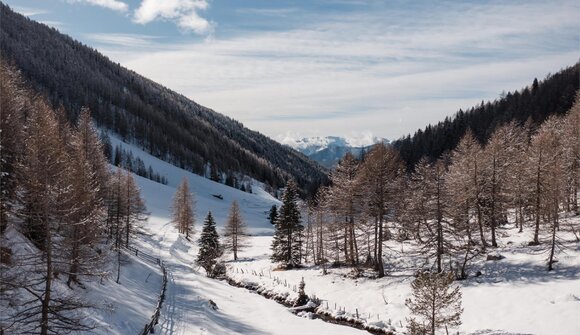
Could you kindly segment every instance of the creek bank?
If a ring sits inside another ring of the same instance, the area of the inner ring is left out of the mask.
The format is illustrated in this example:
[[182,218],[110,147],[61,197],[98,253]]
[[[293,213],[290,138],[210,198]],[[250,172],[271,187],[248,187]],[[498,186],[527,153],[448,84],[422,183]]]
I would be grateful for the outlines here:
[[363,319],[358,319],[341,312],[336,312],[323,308],[322,304],[316,304],[310,299],[306,305],[300,306],[295,305],[297,298],[292,296],[288,293],[275,293],[255,283],[247,281],[237,281],[227,276],[225,280],[229,285],[240,288],[244,288],[250,291],[258,294],[268,299],[273,300],[282,305],[289,308],[289,311],[298,316],[313,319],[319,319],[326,322],[350,327],[367,331],[372,334],[379,335],[393,335],[395,334],[391,326],[381,321],[373,323],[368,323]]

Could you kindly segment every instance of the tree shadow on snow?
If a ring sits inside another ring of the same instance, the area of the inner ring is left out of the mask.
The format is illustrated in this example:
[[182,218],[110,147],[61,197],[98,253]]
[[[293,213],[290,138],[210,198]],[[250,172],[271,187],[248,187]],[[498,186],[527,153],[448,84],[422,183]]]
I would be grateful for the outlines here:
[[479,277],[471,277],[462,283],[467,286],[485,283],[496,283],[507,282],[516,284],[520,283],[524,284],[529,283],[543,283],[555,280],[571,280],[580,279],[580,268],[572,266],[564,266],[556,263],[554,270],[548,271],[545,262],[540,263],[536,262],[527,262],[514,264],[503,260],[497,261],[488,261],[482,266],[473,267],[472,271],[480,270],[483,274]]

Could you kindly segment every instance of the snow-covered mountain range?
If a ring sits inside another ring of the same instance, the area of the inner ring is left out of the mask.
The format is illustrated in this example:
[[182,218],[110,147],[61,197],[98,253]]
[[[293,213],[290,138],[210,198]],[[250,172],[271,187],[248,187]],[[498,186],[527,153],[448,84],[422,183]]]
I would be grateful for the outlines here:
[[374,136],[367,136],[356,138],[350,138],[335,136],[315,136],[313,137],[307,137],[296,139],[289,137],[281,139],[281,143],[289,146],[321,164],[323,166],[330,168],[334,167],[347,152],[351,152],[358,157],[363,151],[368,149],[375,144],[380,142],[389,143],[387,139]]

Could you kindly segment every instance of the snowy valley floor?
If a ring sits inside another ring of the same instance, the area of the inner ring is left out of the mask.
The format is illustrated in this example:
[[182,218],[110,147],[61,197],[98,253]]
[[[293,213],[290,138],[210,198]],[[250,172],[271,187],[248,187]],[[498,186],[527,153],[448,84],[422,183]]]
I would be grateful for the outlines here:
[[[208,210],[212,210],[219,228],[224,224],[231,201],[237,198],[251,233],[258,235],[249,239],[251,247],[242,252],[239,261],[233,262],[230,255],[226,255],[229,276],[241,282],[252,283],[273,293],[295,295],[294,288],[304,276],[306,293],[320,298],[330,314],[354,317],[357,308],[361,322],[402,333],[409,315],[403,301],[410,296],[411,276],[424,261],[420,255],[408,256],[416,247],[409,243],[388,243],[384,255],[388,276],[382,279],[352,278],[346,268],[329,269],[329,274],[323,276],[321,268],[313,267],[288,271],[274,271],[275,266],[269,261],[271,236],[272,228],[266,218],[268,208],[279,202],[256,185],[254,194],[247,194],[181,170],[133,148],[134,153],[169,178],[169,185],[161,185],[136,176],[151,215],[133,244],[137,247],[164,260],[168,271],[167,296],[155,334],[316,334],[369,334],[365,331],[295,316],[284,306],[245,289],[233,287],[224,282],[210,279],[194,263],[198,251],[197,244],[180,237],[170,222],[169,208],[176,186],[185,175],[197,197],[197,232],[201,230],[201,222]],[[580,335],[580,245],[571,233],[560,234],[566,250],[558,254],[554,272],[546,272],[547,245],[528,247],[527,242],[531,240],[531,227],[520,234],[510,225],[499,230],[500,247],[496,252],[506,257],[498,261],[486,261],[484,255],[470,267],[470,274],[481,271],[482,275],[458,283],[462,286],[464,312],[462,317],[463,325],[458,329],[461,334],[494,335],[534,334],[541,335]],[[94,297],[102,297],[107,308],[94,312],[91,317],[102,325],[97,333],[130,335],[139,333],[154,311],[161,284],[160,268],[133,259],[123,269],[122,285],[117,285],[110,279],[103,285],[92,283]],[[580,217],[562,220],[563,225],[579,221]],[[223,195],[223,200],[216,199],[215,194]],[[210,300],[218,306],[215,310]]]
[[[518,234],[515,228],[505,228],[500,232],[505,236],[501,241],[501,247],[489,253],[499,253],[506,257],[498,261],[486,261],[483,257],[474,263],[470,270],[472,274],[480,270],[483,275],[458,282],[462,290],[464,312],[462,318],[463,324],[459,329],[462,333],[487,334],[552,334],[571,335],[580,334],[580,243],[574,241],[574,235],[566,234],[563,243],[568,248],[558,255],[554,271],[546,272],[547,246],[528,247],[527,243],[532,239],[529,231]],[[376,325],[384,324],[386,328],[402,333],[406,324],[405,318],[409,316],[405,303],[411,292],[410,286],[413,272],[417,269],[414,265],[420,257],[405,257],[396,254],[403,248],[410,251],[414,247],[408,243],[403,246],[399,243],[389,243],[391,250],[385,253],[388,266],[408,269],[404,271],[393,271],[380,280],[365,278],[349,278],[350,269],[343,268],[329,269],[327,275],[322,275],[322,268],[316,267],[286,271],[274,271],[275,266],[269,261],[270,237],[253,237],[251,247],[241,254],[241,261],[229,263],[229,275],[239,281],[259,286],[274,293],[282,294],[286,292],[293,295],[294,286],[304,277],[307,294],[316,296],[323,300],[323,307],[333,314],[345,314],[354,318],[358,308],[359,318],[365,323]],[[286,287],[285,282],[291,284]]]
[[[531,237],[529,232],[518,234],[514,228],[504,228],[502,232],[501,247],[496,251],[507,258],[497,261],[477,260],[469,272],[482,271],[482,275],[459,283],[462,287],[464,312],[462,318],[463,324],[458,330],[464,334],[578,334],[580,327],[580,245],[573,241],[573,235],[565,236],[567,249],[559,255],[555,270],[547,273],[545,263],[547,253],[544,246],[534,248],[526,246]],[[140,239],[138,247],[149,250],[166,261],[169,272],[168,296],[163,310],[159,331],[163,334],[336,334],[366,333],[355,329],[297,317],[280,304],[243,289],[232,287],[223,282],[206,278],[202,270],[193,265],[198,247],[178,235],[166,219],[154,216],[147,225],[151,235]],[[410,296],[410,284],[417,257],[394,256],[385,258],[389,264],[408,269],[401,272],[391,272],[384,279],[349,278],[347,268],[329,269],[329,274],[323,276],[321,268],[315,267],[286,271],[274,271],[275,265],[269,261],[271,236],[254,236],[250,240],[251,247],[241,253],[241,260],[228,262],[228,275],[242,282],[253,283],[274,293],[295,295],[295,289],[301,278],[305,278],[307,294],[323,298],[323,305],[332,314],[345,314],[354,317],[358,308],[359,318],[365,323],[402,333],[409,315],[403,301]],[[403,248],[412,249],[413,245],[393,243],[386,255],[395,254]],[[209,300],[217,304],[218,310],[212,309]]]

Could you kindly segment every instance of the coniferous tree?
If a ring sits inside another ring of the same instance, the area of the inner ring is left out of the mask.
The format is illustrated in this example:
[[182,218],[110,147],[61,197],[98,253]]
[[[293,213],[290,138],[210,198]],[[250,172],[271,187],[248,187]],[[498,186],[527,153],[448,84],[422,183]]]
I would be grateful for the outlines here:
[[448,253],[451,246],[448,240],[449,236],[453,234],[449,221],[449,195],[445,186],[447,174],[447,168],[442,160],[438,160],[435,164],[430,165],[425,163],[418,165],[413,178],[416,180],[421,180],[421,198],[427,230],[422,248],[426,253],[435,257],[435,262],[438,273],[442,272],[442,268],[443,256]]
[[18,160],[21,159],[23,138],[24,134],[22,121],[25,111],[29,94],[23,89],[21,79],[17,72],[11,67],[0,57],[0,166],[0,234],[2,234],[7,224],[7,219],[8,215],[16,201],[17,176],[16,169]]
[[234,257],[234,261],[238,259],[238,252],[247,246],[245,243],[246,241],[246,237],[248,236],[247,227],[242,217],[239,206],[237,201],[233,201],[228,218],[227,222],[224,229],[224,249],[233,252]]
[[71,246],[66,244],[67,239],[62,236],[66,233],[67,223],[82,206],[75,198],[71,168],[68,164],[71,156],[64,142],[55,113],[43,101],[36,99],[30,113],[24,143],[23,158],[19,164],[18,173],[19,215],[25,220],[26,234],[38,247],[40,256],[28,259],[32,268],[41,269],[40,273],[26,273],[28,277],[21,284],[16,282],[30,294],[30,298],[20,303],[27,307],[19,312],[11,318],[24,332],[37,333],[45,335],[67,331],[91,330],[91,325],[79,318],[77,310],[89,306],[75,297],[58,295],[53,290],[55,273],[67,271],[65,264],[69,264]]
[[400,159],[397,151],[393,148],[382,143],[379,143],[373,147],[367,155],[361,167],[361,182],[366,191],[367,207],[369,214],[374,220],[374,265],[379,277],[384,277],[384,271],[382,246],[384,240],[390,233],[388,228],[385,228],[385,222],[395,217],[395,210],[401,184],[401,177],[403,174],[403,165]]
[[580,190],[580,90],[576,96],[576,100],[573,106],[564,120],[563,137],[563,150],[566,179],[566,189],[567,197],[566,201],[567,209],[576,212],[576,214],[580,214],[580,208],[578,198],[578,193]]
[[[454,195],[457,204],[461,206],[466,206],[465,210],[467,213],[471,212],[475,212],[475,219],[479,232],[479,236],[482,246],[485,248],[487,244],[484,233],[484,212],[482,207],[483,201],[482,193],[483,183],[481,156],[482,147],[469,129],[464,135],[455,150],[452,154],[451,159],[453,163],[450,168],[450,178],[455,186]],[[472,234],[468,224],[468,234]]]
[[129,171],[126,171],[125,180],[125,188],[126,196],[125,201],[126,211],[124,233],[125,231],[125,245],[129,247],[130,238],[138,226],[143,222],[147,220],[147,216],[145,203],[141,196],[140,191],[132,175]]
[[508,123],[496,129],[490,138],[482,153],[482,164],[483,185],[480,198],[485,199],[484,204],[484,208],[491,232],[491,243],[492,247],[497,247],[496,229],[499,224],[507,214],[506,212],[510,201],[508,194],[509,179],[512,174],[516,172],[513,167],[517,156],[518,133],[516,123]]
[[303,227],[301,223],[300,213],[298,207],[298,200],[297,187],[294,181],[290,180],[287,185],[282,198],[282,204],[278,212],[276,224],[276,228],[271,247],[272,251],[271,260],[277,263],[284,263],[289,268],[293,267],[301,263],[301,254]]
[[216,266],[218,258],[222,255],[222,248],[219,241],[219,236],[216,229],[216,223],[210,211],[208,214],[204,222],[200,238],[198,243],[200,247],[196,263],[205,269],[207,276],[212,277],[214,274],[214,267]]
[[343,239],[344,243],[343,248],[345,256],[345,260],[353,266],[359,264],[358,253],[357,235],[355,230],[356,216],[360,214],[361,210],[360,201],[359,181],[357,175],[359,165],[353,154],[348,152],[340,162],[331,175],[332,186],[330,189],[330,202],[334,212],[337,216],[339,220],[338,224],[340,225],[343,231]]
[[[532,191],[534,222],[534,234],[531,244],[536,245],[540,243],[540,226],[543,217],[553,217],[557,215],[558,209],[554,207],[554,197],[558,197],[558,193],[551,193],[554,191],[560,191],[559,180],[554,176],[561,173],[555,170],[561,170],[561,151],[562,151],[560,131],[561,127],[561,121],[555,117],[550,117],[542,126],[539,130],[532,138],[530,143],[528,173],[530,180],[529,186]],[[550,189],[555,186],[556,182],[559,186],[557,190]]]
[[73,282],[79,284],[79,275],[99,274],[103,271],[93,271],[103,267],[100,255],[95,250],[102,240],[106,215],[104,200],[101,196],[101,187],[106,188],[107,176],[98,174],[106,171],[106,164],[104,160],[91,165],[86,148],[86,135],[80,129],[73,137],[73,151],[71,155],[71,189],[70,206],[72,210],[65,220],[67,224],[63,229],[69,262],[68,277],[67,283],[70,287]]
[[411,285],[412,289],[412,298],[406,300],[406,306],[411,310],[412,318],[408,319],[409,323],[407,327],[408,333],[414,335],[435,334],[438,329],[450,327],[456,327],[461,325],[461,316],[463,309],[461,306],[461,293],[458,286],[452,288],[453,276],[451,273],[431,273],[425,272],[418,275]]
[[107,224],[109,228],[109,236],[113,238],[114,243],[114,247],[117,253],[117,277],[116,281],[118,284],[120,279],[121,257],[121,248],[129,246],[131,237],[139,224],[147,219],[146,207],[142,198],[141,199],[140,191],[133,178],[130,172],[126,171],[125,173],[118,167],[111,179],[107,200]]
[[195,215],[194,207],[195,203],[194,195],[190,192],[187,178],[184,177],[177,189],[173,199],[172,214],[173,221],[177,228],[180,234],[184,234],[188,240],[191,233],[192,234],[194,229]]
[[276,223],[277,218],[278,214],[278,210],[276,205],[272,205],[272,206],[269,212],[268,217],[269,222],[273,225],[277,224]]

